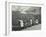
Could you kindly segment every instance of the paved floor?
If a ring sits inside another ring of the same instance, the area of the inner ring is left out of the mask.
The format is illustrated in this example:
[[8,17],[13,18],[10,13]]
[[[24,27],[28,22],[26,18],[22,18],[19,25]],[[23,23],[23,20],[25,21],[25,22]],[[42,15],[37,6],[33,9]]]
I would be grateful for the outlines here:
[[22,30],[40,30],[41,28],[41,24],[37,25],[35,25],[31,27],[29,27],[25,29]]

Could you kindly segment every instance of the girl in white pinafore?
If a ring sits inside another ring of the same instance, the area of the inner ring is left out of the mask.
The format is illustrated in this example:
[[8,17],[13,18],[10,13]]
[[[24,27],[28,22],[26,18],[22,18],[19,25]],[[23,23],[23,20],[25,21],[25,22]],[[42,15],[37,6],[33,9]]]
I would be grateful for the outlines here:
[[30,19],[30,22],[32,26],[32,19]]
[[20,26],[23,27],[24,27],[24,25],[23,20],[19,20],[20,22]]

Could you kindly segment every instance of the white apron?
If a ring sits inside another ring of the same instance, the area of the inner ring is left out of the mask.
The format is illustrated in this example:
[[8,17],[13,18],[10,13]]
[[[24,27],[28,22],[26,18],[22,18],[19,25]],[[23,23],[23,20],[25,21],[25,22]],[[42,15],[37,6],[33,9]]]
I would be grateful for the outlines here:
[[32,19],[30,19],[30,22],[32,26]]
[[24,25],[23,24],[23,20],[19,20],[20,22],[20,26],[23,27]]

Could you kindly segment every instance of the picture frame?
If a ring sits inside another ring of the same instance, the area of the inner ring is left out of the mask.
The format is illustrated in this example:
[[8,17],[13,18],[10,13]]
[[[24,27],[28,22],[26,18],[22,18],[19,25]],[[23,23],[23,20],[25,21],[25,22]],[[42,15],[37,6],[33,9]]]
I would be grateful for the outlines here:
[[[12,16],[11,9],[12,5],[14,5],[17,6],[15,5],[19,6],[17,5],[22,6],[30,6],[37,7],[41,7],[41,25],[42,23],[42,16],[44,5],[42,4],[30,3],[25,3],[13,2],[5,2],[5,12],[6,10],[5,15],[5,35],[7,35],[11,33],[11,34],[15,34],[15,31],[12,31],[12,25],[11,27],[12,23]],[[41,29],[42,31],[42,26]]]

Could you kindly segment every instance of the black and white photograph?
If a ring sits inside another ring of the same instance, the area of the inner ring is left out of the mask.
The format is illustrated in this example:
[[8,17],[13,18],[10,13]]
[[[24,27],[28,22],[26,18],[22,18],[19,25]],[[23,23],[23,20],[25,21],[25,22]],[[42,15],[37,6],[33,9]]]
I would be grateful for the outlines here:
[[44,0],[3,0],[1,1],[0,2],[0,22],[1,20],[0,25],[0,37],[46,37],[46,1]]
[[11,12],[12,10],[12,31],[21,31],[34,30],[41,30],[41,7],[29,6],[20,6],[12,5]]

